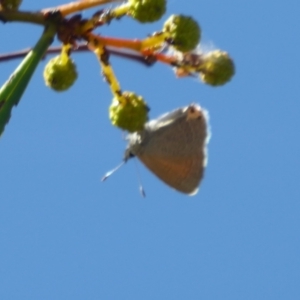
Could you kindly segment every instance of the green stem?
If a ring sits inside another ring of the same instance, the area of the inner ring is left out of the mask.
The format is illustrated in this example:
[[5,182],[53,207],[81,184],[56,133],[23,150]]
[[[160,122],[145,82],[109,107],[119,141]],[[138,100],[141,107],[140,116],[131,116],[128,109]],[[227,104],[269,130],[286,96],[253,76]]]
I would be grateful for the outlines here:
[[45,17],[43,13],[39,12],[31,12],[12,10],[1,10],[0,13],[0,20],[4,22],[14,22],[12,21],[19,22],[23,22],[36,24],[41,25],[45,25],[46,23]]
[[42,35],[35,46],[27,55],[0,90],[0,137],[3,132],[6,125],[9,121],[11,113],[13,106],[15,106],[19,103],[20,99],[26,88],[36,68],[46,52],[48,48],[51,44],[56,33],[56,27],[55,23],[49,23],[49,25],[45,27],[45,29]]

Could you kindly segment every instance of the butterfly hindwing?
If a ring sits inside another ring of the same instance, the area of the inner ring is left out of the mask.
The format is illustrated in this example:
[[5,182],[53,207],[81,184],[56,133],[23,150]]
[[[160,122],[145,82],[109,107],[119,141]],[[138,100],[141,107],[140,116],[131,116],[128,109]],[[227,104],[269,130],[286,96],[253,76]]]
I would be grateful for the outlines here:
[[133,154],[137,156],[142,163],[159,178],[174,189],[187,194],[196,194],[199,184],[203,176],[206,160],[207,122],[205,112],[197,105],[191,105],[185,108],[178,109],[155,120],[148,123],[138,139],[132,139],[129,148]]

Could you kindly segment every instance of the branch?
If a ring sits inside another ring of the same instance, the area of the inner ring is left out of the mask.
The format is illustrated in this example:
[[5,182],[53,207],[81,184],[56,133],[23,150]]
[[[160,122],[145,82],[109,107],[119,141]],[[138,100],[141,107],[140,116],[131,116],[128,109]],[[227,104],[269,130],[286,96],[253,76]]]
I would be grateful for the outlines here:
[[55,7],[43,9],[42,11],[43,13],[47,13],[54,10],[58,10],[61,12],[62,16],[66,16],[73,13],[83,10],[95,7],[101,5],[116,2],[124,2],[121,0],[80,0],[82,1],[73,2],[63,5]]
[[45,25],[46,23],[45,17],[43,13],[39,12],[29,12],[25,11],[9,10],[0,10],[0,19],[3,23],[8,22],[13,22],[11,21],[30,23],[41,25]]
[[[152,56],[146,57],[145,57],[137,53],[133,53],[125,52],[124,51],[111,48],[108,47],[107,50],[109,54],[120,57],[132,60],[140,63],[146,66],[151,66],[157,61],[151,57]],[[11,60],[25,57],[32,49],[28,48],[18,51],[4,54],[0,55],[0,62],[10,61]],[[51,47],[47,50],[45,56],[42,58],[45,59],[47,54],[56,54],[60,53],[62,48],[61,46],[56,46],[58,47]],[[87,46],[88,45],[83,44],[85,45],[78,45],[76,49],[75,49],[71,51],[77,53],[83,52],[90,51]]]

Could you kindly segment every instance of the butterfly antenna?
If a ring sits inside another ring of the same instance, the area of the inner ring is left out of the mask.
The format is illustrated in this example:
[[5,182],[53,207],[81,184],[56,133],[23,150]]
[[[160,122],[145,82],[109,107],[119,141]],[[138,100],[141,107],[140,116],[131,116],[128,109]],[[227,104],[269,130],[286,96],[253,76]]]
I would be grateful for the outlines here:
[[119,164],[119,165],[110,171],[105,174],[102,178],[101,180],[102,182],[104,181],[114,173],[125,164],[126,161],[123,161],[123,162]]
[[141,179],[141,178],[137,162],[135,159],[135,163],[137,175],[138,178],[139,188],[140,193],[144,199],[146,196],[145,191],[142,184]]

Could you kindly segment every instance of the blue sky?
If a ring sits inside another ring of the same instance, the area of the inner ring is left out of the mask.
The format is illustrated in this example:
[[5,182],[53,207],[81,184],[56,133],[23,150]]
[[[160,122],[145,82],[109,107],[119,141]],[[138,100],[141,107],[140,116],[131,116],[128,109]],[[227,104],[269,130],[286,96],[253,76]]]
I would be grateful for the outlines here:
[[[206,173],[199,192],[195,197],[189,197],[171,190],[137,162],[140,175],[147,195],[145,199],[140,196],[135,162],[131,161],[104,183],[99,182],[101,177],[121,161],[126,144],[122,132],[111,126],[108,117],[108,109],[111,99],[110,91],[102,79],[96,58],[90,53],[74,55],[80,75],[78,81],[70,91],[58,94],[45,87],[42,76],[45,60],[41,63],[0,141],[0,299],[7,299],[226,299],[298,299],[300,295],[300,181],[300,149],[299,130],[300,126],[299,43],[298,33],[300,5],[298,1],[192,1],[169,0],[167,14],[160,22],[144,26],[125,19],[100,29],[99,34],[131,38],[142,38],[159,29],[170,14],[181,13],[193,16],[202,26],[204,46],[220,48],[229,52],[236,64],[236,75],[227,86],[216,88],[203,85],[196,79],[176,79],[171,69],[161,64],[148,68],[136,63],[112,57],[111,62],[124,90],[132,90],[144,96],[151,108],[150,117],[154,118],[170,110],[196,102],[209,111],[212,136],[209,146],[209,158]],[[0,53],[12,51],[33,46],[43,30],[35,25],[0,24],[1,40]],[[4,82],[16,67],[20,61],[1,63],[0,82]],[[38,5],[26,0],[21,7],[25,10],[54,6],[61,2],[40,0]]]

